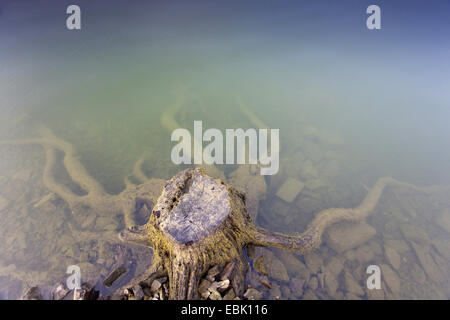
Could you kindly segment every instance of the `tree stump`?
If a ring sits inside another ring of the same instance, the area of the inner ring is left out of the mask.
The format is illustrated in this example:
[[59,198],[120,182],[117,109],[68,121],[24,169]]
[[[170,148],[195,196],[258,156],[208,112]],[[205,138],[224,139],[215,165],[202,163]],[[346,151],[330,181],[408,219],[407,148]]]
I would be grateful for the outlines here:
[[200,279],[211,267],[218,265],[224,267],[228,262],[235,261],[235,266],[231,279],[231,283],[237,295],[242,294],[247,266],[243,252],[246,245],[252,241],[253,235],[256,230],[245,206],[245,196],[219,180],[209,177],[200,169],[188,169],[179,173],[166,183],[147,224],[141,227],[133,228],[121,233],[120,237],[124,240],[129,240],[149,245],[154,249],[154,261],[150,271],[140,279],[154,276],[167,274],[169,278],[169,299],[194,299],[199,297],[197,288]]

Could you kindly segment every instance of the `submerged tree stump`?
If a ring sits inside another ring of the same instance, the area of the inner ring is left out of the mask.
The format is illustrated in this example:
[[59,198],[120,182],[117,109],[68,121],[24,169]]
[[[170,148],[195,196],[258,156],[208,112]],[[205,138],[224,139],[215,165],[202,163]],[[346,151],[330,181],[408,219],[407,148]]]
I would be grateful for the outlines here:
[[138,228],[133,228],[121,233],[120,237],[124,240],[130,240],[151,246],[154,250],[154,262],[149,272],[139,279],[144,279],[153,276],[167,274],[169,278],[169,299],[194,299],[199,297],[197,288],[200,279],[211,267],[218,265],[223,267],[229,262],[234,261],[235,265],[231,280],[232,285],[238,295],[242,294],[247,266],[243,252],[244,247],[254,239],[253,235],[256,230],[246,209],[244,195],[220,181],[207,176],[201,169],[188,169],[179,173],[166,183],[147,224]]

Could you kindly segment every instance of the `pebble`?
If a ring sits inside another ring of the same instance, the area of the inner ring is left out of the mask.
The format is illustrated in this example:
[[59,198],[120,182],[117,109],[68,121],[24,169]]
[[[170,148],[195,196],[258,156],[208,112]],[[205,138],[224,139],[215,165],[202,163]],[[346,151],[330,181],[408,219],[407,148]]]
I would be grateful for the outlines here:
[[267,276],[262,276],[259,278],[259,282],[266,287],[266,288],[271,289],[271,284]]
[[31,288],[25,293],[25,294],[22,299],[23,300],[41,300],[43,299],[39,288],[36,286]]
[[210,290],[210,292],[209,299],[214,300],[222,300],[222,297],[220,293],[216,290]]
[[313,278],[312,276],[308,283],[308,287],[312,289],[313,290],[317,290],[318,288],[318,281],[317,277],[313,276]]
[[279,285],[277,284],[273,284],[271,289],[270,290],[269,295],[269,299],[272,300],[279,300],[281,297],[281,290]]
[[214,281],[216,276],[220,273],[220,270],[218,265],[215,265],[215,266],[208,270],[206,278],[207,279],[212,282]]
[[213,283],[206,279],[202,279],[198,288],[198,290],[200,294],[203,299],[207,299],[209,297],[210,293],[210,292],[208,289],[211,285]]
[[249,300],[261,300],[262,296],[261,292],[253,288],[249,288],[244,294],[244,298],[248,299]]
[[235,292],[233,288],[231,288],[231,289],[227,291],[227,293],[223,296],[223,300],[232,300],[236,297]]
[[137,300],[142,300],[144,296],[144,293],[140,285],[136,285],[132,288],[134,296],[136,299]]
[[63,300],[67,295],[70,291],[71,290],[66,289],[64,285],[63,284],[59,284],[54,290],[52,293],[52,299],[55,300]]
[[162,283],[157,280],[154,280],[151,285],[150,290],[153,293],[157,292],[161,287]]

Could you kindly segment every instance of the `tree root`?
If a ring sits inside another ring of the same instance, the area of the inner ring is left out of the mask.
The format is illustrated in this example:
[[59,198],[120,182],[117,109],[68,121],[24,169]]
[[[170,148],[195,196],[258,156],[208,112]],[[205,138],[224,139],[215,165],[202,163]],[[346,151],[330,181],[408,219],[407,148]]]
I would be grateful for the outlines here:
[[[100,184],[90,176],[88,172],[78,158],[71,144],[55,136],[48,128],[41,126],[38,131],[42,137],[35,139],[16,140],[10,141],[1,141],[0,146],[16,146],[32,144],[36,144],[41,146],[45,149],[46,160],[43,175],[43,181],[45,186],[67,202],[72,211],[91,209],[100,216],[109,216],[117,214],[119,211],[123,213],[126,227],[131,227],[135,225],[134,213],[135,213],[138,201],[151,201],[155,203],[165,181],[161,179],[149,179],[142,170],[143,158],[140,158],[134,167],[133,174],[140,183],[139,185],[130,182],[128,178],[125,178],[126,189],[117,195],[108,194]],[[72,180],[88,193],[81,196],[76,194],[66,186],[56,181],[53,171],[56,161],[56,149],[64,153],[64,166]]]
[[439,188],[438,186],[424,187],[418,187],[414,185],[398,181],[390,177],[384,177],[379,179],[368,193],[360,205],[355,208],[331,208],[319,212],[303,233],[297,236],[293,235],[287,235],[266,230],[262,228],[257,228],[254,237],[254,241],[252,244],[259,246],[271,246],[299,251],[305,253],[313,250],[319,247],[322,241],[322,236],[326,229],[333,224],[342,221],[361,221],[366,219],[373,211],[381,196],[384,189],[388,186],[402,187],[429,194]]

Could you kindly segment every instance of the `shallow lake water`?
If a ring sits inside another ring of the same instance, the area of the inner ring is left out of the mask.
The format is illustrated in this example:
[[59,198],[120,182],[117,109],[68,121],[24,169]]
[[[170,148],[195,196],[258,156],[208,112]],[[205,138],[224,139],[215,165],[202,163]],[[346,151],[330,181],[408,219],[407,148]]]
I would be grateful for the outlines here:
[[[106,8],[81,1],[86,20],[81,31],[67,31],[63,23],[65,7],[45,2],[39,10],[26,3],[5,2],[0,8],[0,141],[13,141],[38,138],[44,127],[72,145],[77,158],[91,175],[109,194],[119,194],[138,159],[143,159],[143,169],[149,178],[168,179],[185,167],[171,162],[171,133],[161,119],[168,110],[177,109],[172,118],[193,133],[194,120],[203,120],[203,128],[246,129],[259,126],[244,110],[248,110],[269,127],[280,129],[280,165],[278,174],[264,177],[268,192],[261,198],[256,224],[275,231],[300,234],[319,211],[333,207],[356,208],[379,177],[387,176],[421,187],[433,186],[427,192],[401,187],[386,188],[375,209],[363,224],[339,223],[328,230],[319,249],[305,255],[277,249],[262,249],[272,285],[270,290],[261,285],[250,272],[247,281],[267,299],[450,299],[450,126],[450,45],[448,39],[449,25],[439,19],[449,5],[443,2],[432,9],[414,5],[406,13],[393,5],[386,7],[386,28],[375,35],[364,28],[364,6],[330,4],[322,0],[304,7],[287,2],[281,6],[231,3],[199,2],[124,8],[117,3]],[[85,282],[96,283],[124,263],[137,275],[151,263],[151,249],[104,240],[104,234],[116,234],[125,227],[122,212],[105,217],[88,208],[71,208],[66,201],[46,188],[43,179],[46,163],[45,150],[40,144],[0,144],[0,299],[17,299],[32,285],[41,285],[47,297],[52,287],[65,279],[67,266],[79,265]],[[63,152],[56,152],[56,164],[50,168],[54,179],[80,196],[87,191],[72,181],[63,164]],[[381,290],[368,290],[366,268],[372,264],[380,267],[382,276]],[[411,22],[419,14],[433,22],[421,29]],[[227,179],[238,165],[218,165]],[[293,194],[288,184],[294,182],[302,186]],[[338,12],[343,18],[336,22],[328,11]],[[136,219],[143,224],[149,215],[144,212]]]

